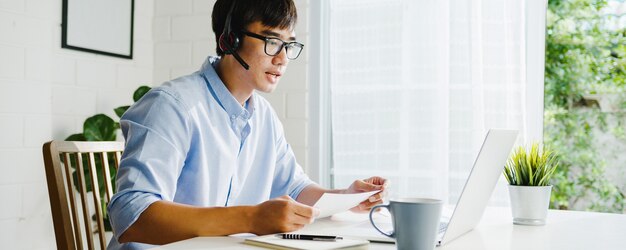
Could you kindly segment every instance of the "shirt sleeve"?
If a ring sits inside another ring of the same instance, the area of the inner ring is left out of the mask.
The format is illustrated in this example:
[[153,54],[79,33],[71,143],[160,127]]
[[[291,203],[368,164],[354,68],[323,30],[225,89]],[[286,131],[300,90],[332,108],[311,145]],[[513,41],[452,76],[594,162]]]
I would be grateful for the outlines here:
[[297,163],[296,158],[290,145],[286,141],[282,125],[274,113],[275,134],[277,135],[276,142],[276,165],[274,179],[270,198],[275,198],[286,194],[295,200],[305,187],[313,183],[310,179],[304,172],[301,166]]
[[177,180],[183,168],[185,156],[190,144],[190,133],[187,112],[182,103],[172,94],[158,88],[149,92],[123,115],[120,123],[126,142],[125,148],[117,174],[116,186],[117,190],[108,207],[110,220],[116,239],[131,226],[145,209],[155,201],[164,200],[172,201],[175,194],[177,185]]

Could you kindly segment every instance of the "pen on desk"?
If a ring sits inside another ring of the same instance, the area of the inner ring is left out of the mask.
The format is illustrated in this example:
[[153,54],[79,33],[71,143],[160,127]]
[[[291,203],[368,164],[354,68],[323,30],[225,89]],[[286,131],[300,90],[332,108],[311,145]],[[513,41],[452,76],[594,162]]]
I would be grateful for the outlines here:
[[283,239],[306,240],[321,241],[331,241],[340,240],[344,238],[338,236],[318,235],[295,234],[294,234],[278,234],[277,237],[279,237]]

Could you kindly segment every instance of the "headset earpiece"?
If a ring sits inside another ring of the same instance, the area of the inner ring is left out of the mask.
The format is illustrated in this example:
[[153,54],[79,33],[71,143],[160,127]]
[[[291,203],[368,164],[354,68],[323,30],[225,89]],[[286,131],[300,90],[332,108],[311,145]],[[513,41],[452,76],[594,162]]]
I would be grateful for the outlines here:
[[233,32],[230,32],[226,33],[222,33],[219,38],[219,44],[220,48],[224,53],[225,54],[233,54],[233,53],[239,46],[239,37]]
[[233,2],[225,20],[223,31],[218,40],[219,47],[223,52],[225,54],[232,54],[237,61],[247,70],[249,69],[249,65],[240,57],[236,50],[238,49],[240,40],[236,32],[233,32],[231,28],[232,18],[232,14],[235,6],[236,0],[233,0]]

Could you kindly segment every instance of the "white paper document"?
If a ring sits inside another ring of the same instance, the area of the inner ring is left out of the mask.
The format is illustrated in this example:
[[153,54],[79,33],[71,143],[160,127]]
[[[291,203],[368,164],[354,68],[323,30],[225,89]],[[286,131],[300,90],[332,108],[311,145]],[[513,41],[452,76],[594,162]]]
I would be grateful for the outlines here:
[[369,241],[357,239],[344,239],[333,241],[302,240],[293,240],[278,238],[274,235],[267,235],[258,237],[246,238],[243,243],[246,244],[268,248],[275,249],[297,249],[306,250],[310,249],[313,250],[336,249],[368,249]]
[[356,206],[363,201],[367,199],[372,195],[381,191],[380,190],[373,191],[361,193],[347,194],[324,193],[317,202],[314,206],[320,210],[320,213],[317,218],[321,218],[326,217],[332,215],[336,213],[343,212],[352,208]]

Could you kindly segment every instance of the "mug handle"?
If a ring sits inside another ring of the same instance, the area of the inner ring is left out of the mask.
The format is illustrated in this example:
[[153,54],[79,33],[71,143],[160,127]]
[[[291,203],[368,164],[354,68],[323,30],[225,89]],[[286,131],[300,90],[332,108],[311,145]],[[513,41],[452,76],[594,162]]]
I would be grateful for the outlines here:
[[386,236],[391,238],[395,238],[395,232],[392,231],[391,234],[386,233],[380,230],[375,224],[372,218],[372,213],[378,208],[384,208],[388,210],[389,210],[389,205],[386,205],[380,204],[378,205],[374,205],[376,206],[372,207],[369,213],[369,219],[372,225],[377,231]]

